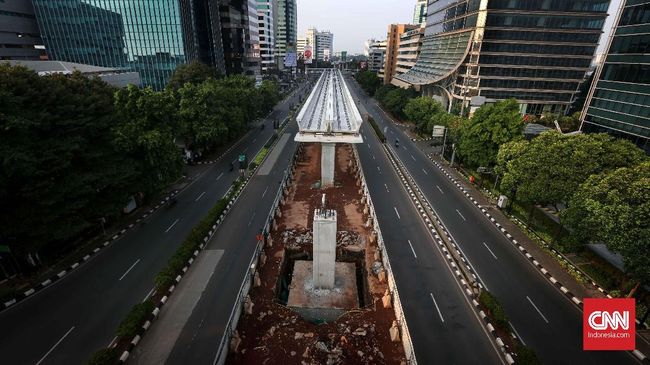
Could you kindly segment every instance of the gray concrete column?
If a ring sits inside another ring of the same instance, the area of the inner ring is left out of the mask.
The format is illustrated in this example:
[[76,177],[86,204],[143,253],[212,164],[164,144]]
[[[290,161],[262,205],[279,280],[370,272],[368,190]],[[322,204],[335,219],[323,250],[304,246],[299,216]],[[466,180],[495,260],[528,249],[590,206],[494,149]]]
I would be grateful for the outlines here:
[[334,183],[335,159],[335,143],[321,143],[321,186],[332,186]]
[[337,217],[335,210],[320,209],[316,209],[313,222],[313,278],[314,288],[326,289],[330,289],[334,287],[335,271],[336,249]]

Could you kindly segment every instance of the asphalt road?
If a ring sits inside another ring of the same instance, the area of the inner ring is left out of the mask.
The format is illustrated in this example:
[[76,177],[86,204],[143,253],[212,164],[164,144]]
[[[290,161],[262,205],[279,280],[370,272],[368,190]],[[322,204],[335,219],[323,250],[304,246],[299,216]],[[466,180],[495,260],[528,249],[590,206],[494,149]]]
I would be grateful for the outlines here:
[[[285,171],[296,146],[293,137],[298,129],[294,121],[286,130],[284,134],[289,134],[289,139],[281,151],[276,161],[267,160],[249,182],[240,198],[219,227],[214,237],[208,244],[207,250],[223,250],[223,254],[202,295],[180,334],[166,362],[168,364],[212,364],[215,358],[232,310],[256,247],[256,235],[265,225]],[[269,170],[266,163],[274,163],[273,167]],[[261,170],[269,171],[267,175],[260,175]],[[282,148],[279,144],[276,148]]]
[[[453,237],[473,266],[484,286],[497,297],[504,307],[513,327],[527,346],[533,348],[544,364],[634,364],[638,363],[629,353],[621,351],[582,351],[582,312],[538,271],[436,167],[428,159],[388,118],[372,99],[367,98],[355,82],[348,82],[355,98],[359,98],[382,129],[387,128],[386,136],[390,144],[398,137],[400,145],[396,152],[444,223]],[[376,148],[376,154],[381,152]]]
[[501,360],[487,333],[484,329],[434,240],[411,201],[370,126],[365,123],[362,128],[364,143],[358,146],[359,154],[396,281],[418,362],[422,364],[500,364]]
[[279,104],[271,115],[264,121],[266,128],[253,130],[238,145],[216,164],[211,166],[189,186],[178,195],[176,204],[169,208],[163,207],[89,261],[62,280],[0,314],[0,364],[84,364],[94,351],[109,346],[119,323],[134,304],[141,302],[152,293],[154,277],[190,231],[225,193],[236,176],[237,170],[230,172],[229,165],[242,151],[252,158],[273,133],[272,120],[276,117],[280,119],[287,115],[290,103],[297,103],[296,93]]

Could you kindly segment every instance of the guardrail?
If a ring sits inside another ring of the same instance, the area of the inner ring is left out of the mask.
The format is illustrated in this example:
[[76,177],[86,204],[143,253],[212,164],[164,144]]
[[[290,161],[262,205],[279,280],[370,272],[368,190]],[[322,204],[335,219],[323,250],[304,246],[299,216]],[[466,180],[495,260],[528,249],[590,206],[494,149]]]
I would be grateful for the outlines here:
[[374,229],[377,235],[377,243],[381,253],[382,262],[387,273],[387,280],[390,292],[393,298],[393,306],[398,325],[400,329],[401,338],[406,358],[408,364],[416,365],[417,361],[410,333],[403,309],[396,282],[393,275],[391,265],[388,256],[383,237],[381,232],[372,200],[366,182],[357,149],[355,144],[353,147],[354,154],[358,168],[359,177],[361,180],[362,189],[368,205],[370,214],[372,218]]

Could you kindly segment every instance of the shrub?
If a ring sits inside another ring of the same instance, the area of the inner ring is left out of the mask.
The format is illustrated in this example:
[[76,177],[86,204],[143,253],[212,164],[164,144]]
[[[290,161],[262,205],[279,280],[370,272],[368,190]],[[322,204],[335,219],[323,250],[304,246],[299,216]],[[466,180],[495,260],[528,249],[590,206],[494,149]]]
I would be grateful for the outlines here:
[[510,333],[510,329],[508,319],[503,308],[497,300],[492,294],[485,290],[483,290],[479,296],[479,301],[484,308],[488,311],[488,315],[494,323],[495,326],[509,333]]
[[382,143],[385,143],[386,142],[386,138],[383,132],[379,127],[372,117],[368,116],[368,121],[372,127],[379,139]]
[[538,358],[535,352],[530,348],[523,345],[517,345],[515,350],[516,356],[515,363],[521,365],[541,365],[542,363]]
[[133,306],[131,310],[119,325],[116,333],[118,337],[125,338],[130,338],[136,335],[154,308],[153,303],[149,299],[141,303],[139,303]]
[[87,365],[111,365],[116,363],[118,359],[119,353],[118,348],[106,348],[97,351],[93,354],[89,360],[88,359]]

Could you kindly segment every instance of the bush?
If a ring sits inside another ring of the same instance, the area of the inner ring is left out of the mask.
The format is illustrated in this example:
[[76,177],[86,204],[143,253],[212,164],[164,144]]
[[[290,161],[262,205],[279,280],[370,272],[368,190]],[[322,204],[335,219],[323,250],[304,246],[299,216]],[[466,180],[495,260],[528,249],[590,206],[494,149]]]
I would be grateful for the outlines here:
[[382,143],[385,143],[386,142],[386,138],[383,132],[379,127],[372,117],[368,116],[368,121],[372,127],[379,139]]
[[521,365],[541,365],[542,363],[538,358],[535,352],[530,348],[523,345],[517,345],[515,351],[516,356],[515,363]]
[[139,303],[133,306],[131,310],[119,325],[116,333],[118,337],[125,338],[130,338],[135,336],[150,314],[153,311],[154,307],[153,303],[149,299],[141,303]]
[[93,354],[89,360],[88,359],[87,365],[110,365],[115,364],[118,360],[119,352],[117,348],[106,348],[97,351]]
[[482,306],[488,311],[488,315],[494,323],[495,326],[509,333],[510,333],[510,328],[507,316],[504,310],[496,298],[486,290],[482,290],[479,296],[479,301]]

